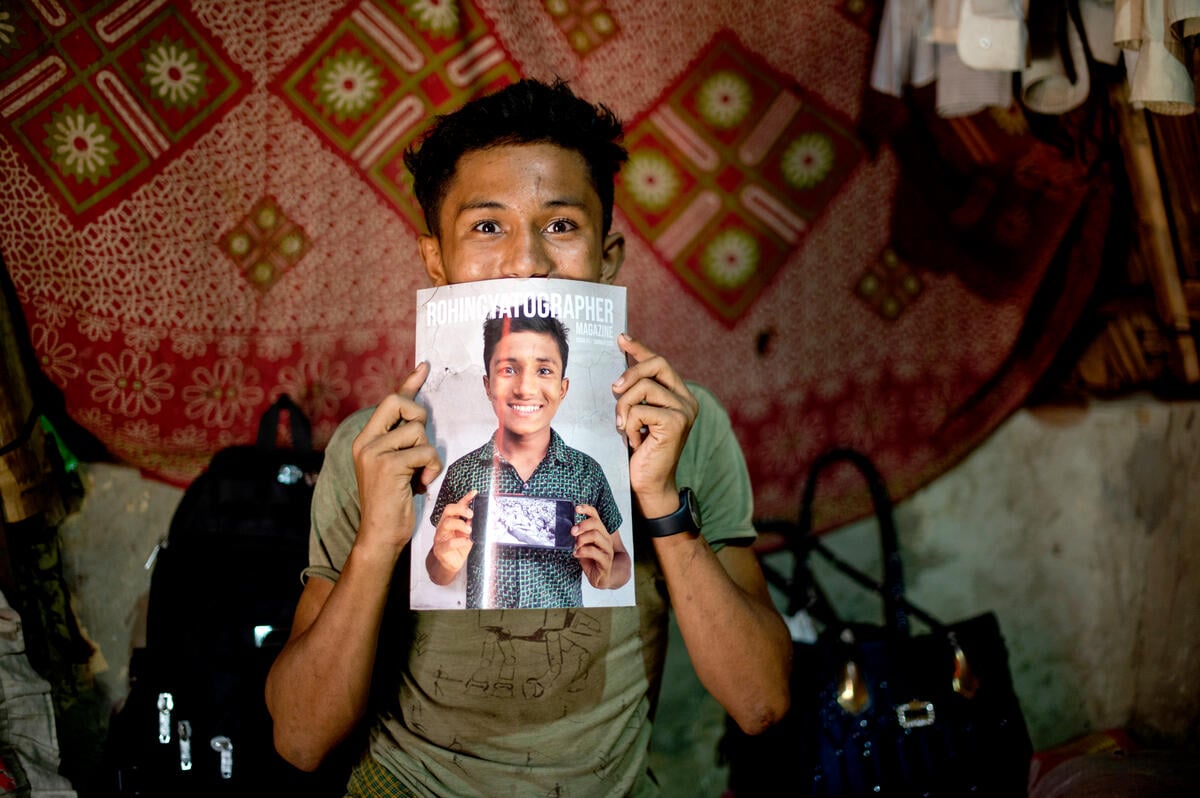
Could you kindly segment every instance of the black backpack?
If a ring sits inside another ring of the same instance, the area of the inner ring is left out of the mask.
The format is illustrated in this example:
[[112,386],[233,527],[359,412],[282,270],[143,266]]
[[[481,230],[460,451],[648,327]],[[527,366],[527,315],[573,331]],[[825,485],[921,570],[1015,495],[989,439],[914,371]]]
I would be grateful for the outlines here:
[[[115,795],[120,798],[279,794],[318,796],[344,794],[345,768],[332,764],[313,774],[304,773],[287,764],[273,749],[271,721],[265,705],[264,686],[268,670],[287,639],[301,589],[300,572],[307,565],[309,516],[313,487],[324,453],[313,450],[309,421],[286,394],[263,412],[256,445],[234,446],[217,452],[206,471],[185,490],[154,564],[147,613],[146,646],[132,652],[129,697],[111,722],[108,747]],[[287,410],[292,441],[290,449],[275,445],[281,412]]]

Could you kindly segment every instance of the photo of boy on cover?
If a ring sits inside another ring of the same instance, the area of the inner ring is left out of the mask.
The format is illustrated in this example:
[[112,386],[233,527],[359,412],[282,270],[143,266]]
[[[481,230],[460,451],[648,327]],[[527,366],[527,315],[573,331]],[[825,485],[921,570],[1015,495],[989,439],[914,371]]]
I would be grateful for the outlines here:
[[[468,608],[558,608],[583,606],[581,578],[597,589],[617,589],[629,581],[632,562],[620,536],[621,514],[602,468],[594,458],[565,444],[550,424],[569,389],[567,329],[558,318],[525,314],[519,306],[496,313],[483,323],[484,389],[499,423],[495,433],[484,445],[453,462],[446,473],[430,518],[437,529],[425,565],[434,584],[449,585],[466,565],[466,599]],[[575,505],[574,547],[492,545],[471,534],[478,496],[521,496],[568,500]]]

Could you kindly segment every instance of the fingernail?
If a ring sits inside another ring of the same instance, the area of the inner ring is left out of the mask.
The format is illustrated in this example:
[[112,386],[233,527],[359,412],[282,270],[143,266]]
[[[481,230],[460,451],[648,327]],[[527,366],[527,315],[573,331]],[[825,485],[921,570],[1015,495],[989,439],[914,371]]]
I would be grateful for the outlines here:
[[620,340],[628,341],[632,340],[628,333],[622,331],[619,335]]
[[616,418],[616,425],[618,430],[623,430],[625,425],[625,417],[619,414]]
[[625,378],[621,375],[613,384],[613,388],[618,389],[622,387],[625,382]]

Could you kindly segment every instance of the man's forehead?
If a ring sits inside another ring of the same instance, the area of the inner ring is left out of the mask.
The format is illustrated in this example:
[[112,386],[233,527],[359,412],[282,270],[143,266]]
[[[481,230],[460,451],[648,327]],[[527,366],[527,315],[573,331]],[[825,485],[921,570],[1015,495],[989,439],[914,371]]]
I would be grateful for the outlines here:
[[[460,156],[447,182],[447,197],[453,193],[460,194],[458,207],[487,206],[500,201],[490,193],[504,190],[518,183],[534,182],[540,187],[550,184],[553,188],[546,202],[587,207],[598,198],[588,163],[578,151],[547,142],[509,144],[469,151]],[[489,174],[496,175],[495,185],[490,185],[487,180]]]

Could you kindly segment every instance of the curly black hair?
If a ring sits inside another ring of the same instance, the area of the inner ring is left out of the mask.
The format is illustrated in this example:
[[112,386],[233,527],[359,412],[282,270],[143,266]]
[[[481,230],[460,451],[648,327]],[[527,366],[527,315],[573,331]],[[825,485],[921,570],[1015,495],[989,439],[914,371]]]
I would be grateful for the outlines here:
[[424,135],[405,152],[404,161],[414,179],[414,190],[430,232],[440,237],[438,212],[461,157],[470,152],[514,144],[550,143],[579,153],[588,165],[591,182],[600,199],[603,211],[602,233],[606,235],[611,227],[615,176],[628,155],[620,142],[623,135],[622,124],[613,112],[603,104],[593,104],[579,97],[562,80],[546,83],[533,79],[525,79],[472,101],[453,113],[438,116]]

